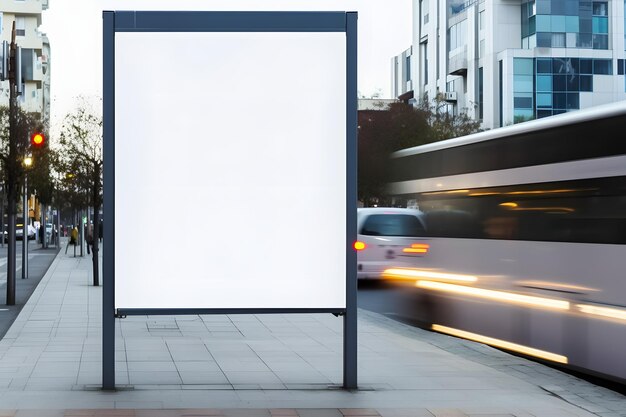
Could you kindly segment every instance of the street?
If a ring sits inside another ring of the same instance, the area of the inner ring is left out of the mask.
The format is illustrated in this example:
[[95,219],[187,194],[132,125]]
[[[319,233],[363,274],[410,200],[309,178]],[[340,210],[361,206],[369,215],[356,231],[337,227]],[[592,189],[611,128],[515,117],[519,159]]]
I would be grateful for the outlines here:
[[22,279],[22,241],[16,241],[16,305],[7,307],[5,303],[6,295],[7,267],[7,244],[0,248],[0,338],[3,337],[33,292],[53,261],[58,251],[53,245],[47,249],[41,249],[41,245],[29,240],[28,266],[29,272],[28,279]]
[[360,280],[358,288],[358,306],[367,310],[382,314],[392,319],[416,326],[421,327],[425,322],[426,317],[423,308],[423,301],[416,290],[408,286],[395,285],[388,282],[375,280]]

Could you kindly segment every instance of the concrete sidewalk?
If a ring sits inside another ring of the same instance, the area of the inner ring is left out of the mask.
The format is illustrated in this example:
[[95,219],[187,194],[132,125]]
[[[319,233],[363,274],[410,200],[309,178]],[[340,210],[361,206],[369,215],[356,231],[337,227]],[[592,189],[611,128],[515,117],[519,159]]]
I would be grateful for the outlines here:
[[536,363],[512,356],[483,345],[417,329],[359,309],[359,390],[349,392],[337,388],[342,382],[342,320],[331,315],[289,315],[173,316],[131,317],[117,321],[116,384],[130,386],[117,392],[104,392],[97,389],[101,382],[101,287],[91,286],[91,257],[75,258],[61,251],[11,328],[0,343],[0,415],[62,416],[67,415],[166,416],[201,415],[248,416],[292,415],[325,417],[349,415],[424,416],[626,416],[626,399],[621,395]]

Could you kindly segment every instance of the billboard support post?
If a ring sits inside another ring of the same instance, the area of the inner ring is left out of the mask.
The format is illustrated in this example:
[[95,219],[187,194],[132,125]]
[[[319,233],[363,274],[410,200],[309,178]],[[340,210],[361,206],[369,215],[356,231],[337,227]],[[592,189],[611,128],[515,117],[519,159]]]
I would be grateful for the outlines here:
[[346,313],[344,317],[344,355],[343,388],[348,389],[357,389],[357,278],[356,269],[351,266],[357,264],[356,253],[353,249],[353,245],[356,240],[357,232],[356,228],[357,176],[357,89],[356,69],[357,63],[357,13],[352,12],[346,14],[346,98],[346,109],[347,121],[346,125],[347,169],[346,212],[347,261],[346,266]]
[[103,210],[107,217],[103,234],[107,236],[107,247],[103,252],[103,289],[102,318],[103,322],[102,337],[102,389],[107,390],[115,390],[115,282],[114,277],[115,269],[115,238],[114,234],[115,212],[114,200],[115,190],[115,168],[114,159],[115,151],[114,132],[115,114],[114,105],[115,95],[114,73],[115,75],[114,26],[115,12],[105,11],[103,15],[103,161]]

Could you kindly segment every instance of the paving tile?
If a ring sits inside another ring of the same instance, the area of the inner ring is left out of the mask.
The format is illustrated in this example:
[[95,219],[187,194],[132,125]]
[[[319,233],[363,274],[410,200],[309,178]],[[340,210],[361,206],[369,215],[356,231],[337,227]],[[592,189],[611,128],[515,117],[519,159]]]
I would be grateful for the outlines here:
[[381,417],[435,417],[429,410],[425,409],[411,409],[385,408],[381,408],[376,410],[380,413]]
[[199,416],[223,416],[223,410],[215,409],[184,409],[180,410],[182,416],[194,417]]
[[226,417],[270,417],[271,415],[268,409],[225,409],[222,414]]
[[175,363],[176,369],[180,372],[184,372],[188,371],[193,372],[215,372],[220,371],[220,367],[216,362],[212,361],[176,361]]
[[131,384],[181,384],[182,381],[178,372],[158,371],[129,371],[129,380]]
[[184,371],[180,371],[179,374],[182,380],[183,384],[224,384],[228,384],[230,383],[227,377],[221,371],[215,372],[206,372]]
[[341,417],[344,415],[337,409],[320,409],[322,408],[314,409],[316,408],[308,409],[303,409],[299,408],[297,411],[300,417]]
[[234,371],[224,371],[225,374],[231,384],[250,384],[271,383],[280,384],[282,381],[273,373],[269,371],[265,372],[252,372],[244,371],[240,372]]
[[288,409],[270,409],[269,411],[272,416],[298,416],[298,413],[296,409],[292,409],[286,408]]
[[380,415],[377,410],[373,409],[369,409],[349,408],[343,408],[339,411],[345,416],[380,416]]
[[175,364],[171,361],[132,361],[128,360],[127,364],[129,372],[142,371],[146,372],[150,371],[161,372],[165,371],[176,372],[177,370]]
[[15,417],[64,417],[64,410],[18,410],[15,415]]

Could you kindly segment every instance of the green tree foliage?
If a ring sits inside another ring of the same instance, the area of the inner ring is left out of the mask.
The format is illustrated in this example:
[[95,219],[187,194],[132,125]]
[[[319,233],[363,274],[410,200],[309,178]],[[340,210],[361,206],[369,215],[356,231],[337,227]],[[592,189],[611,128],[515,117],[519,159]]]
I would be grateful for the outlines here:
[[391,165],[390,154],[399,150],[447,139],[466,135],[479,131],[481,125],[464,114],[454,116],[445,110],[446,103],[439,98],[430,102],[424,100],[416,107],[400,102],[390,104],[386,109],[382,104],[379,110],[365,110],[359,112],[358,161],[358,198],[366,206],[390,204],[390,200],[385,191],[388,182]]

